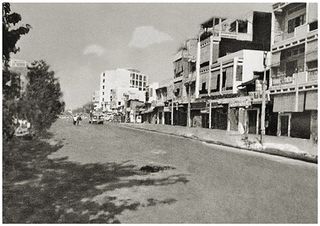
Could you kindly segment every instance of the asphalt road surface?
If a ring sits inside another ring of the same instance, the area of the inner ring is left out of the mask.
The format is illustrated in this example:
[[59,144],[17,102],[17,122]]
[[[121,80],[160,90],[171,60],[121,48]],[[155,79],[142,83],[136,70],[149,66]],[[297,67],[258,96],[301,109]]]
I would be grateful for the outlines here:
[[156,178],[158,182],[136,184],[132,186],[120,186],[96,196],[94,200],[101,204],[104,196],[110,196],[126,202],[133,202],[141,204],[138,209],[122,211],[117,217],[121,223],[291,223],[317,223],[317,165],[296,160],[275,156],[212,145],[184,138],[125,128],[118,124],[92,125],[85,121],[81,122],[80,126],[74,126],[70,120],[59,120],[51,129],[56,140],[63,140],[64,146],[57,152],[51,155],[52,158],[68,156],[68,161],[75,161],[82,164],[91,163],[108,163],[112,162],[134,164],[138,168],[149,164],[174,167],[173,168],[143,176],[136,176],[126,179],[131,180],[143,179],[147,181]]

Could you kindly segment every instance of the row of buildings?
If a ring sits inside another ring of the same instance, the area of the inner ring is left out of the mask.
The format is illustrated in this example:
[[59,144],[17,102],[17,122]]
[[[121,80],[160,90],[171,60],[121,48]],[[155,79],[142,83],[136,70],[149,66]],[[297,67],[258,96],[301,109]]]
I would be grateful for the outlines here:
[[103,71],[100,75],[100,83],[99,90],[94,92],[92,96],[92,100],[95,109],[100,109],[104,112],[110,112],[122,114],[124,115],[124,120],[130,122],[135,122],[137,116],[140,116],[140,113],[135,109],[139,106],[144,106],[145,101],[146,97],[146,90],[148,86],[148,76],[135,69],[127,69],[117,68],[119,69]]
[[[135,70],[125,70],[127,74],[126,78],[127,90],[131,89],[142,92],[141,99],[128,95],[127,91],[115,91],[115,98],[111,92],[104,91],[102,79],[100,83],[100,94],[98,105],[104,107],[118,108],[135,115],[142,115],[142,122],[208,128],[256,134],[262,133],[269,135],[286,136],[317,140],[317,131],[318,55],[317,51],[318,45],[318,19],[316,3],[275,3],[273,7],[273,13],[252,11],[237,19],[232,18],[213,17],[202,23],[196,38],[186,40],[185,45],[181,47],[172,60],[174,66],[173,77],[167,80],[148,84],[148,78]],[[130,100],[141,103],[130,108]],[[118,100],[118,105],[111,104],[114,99]],[[108,89],[113,90],[120,85]]]

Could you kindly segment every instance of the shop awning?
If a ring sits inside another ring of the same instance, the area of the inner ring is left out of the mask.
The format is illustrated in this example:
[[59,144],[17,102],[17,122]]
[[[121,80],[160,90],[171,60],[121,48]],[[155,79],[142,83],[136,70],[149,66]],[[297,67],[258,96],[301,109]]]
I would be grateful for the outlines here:
[[206,108],[206,102],[194,102],[196,103],[191,103],[191,109],[194,110],[198,110]]
[[303,112],[304,110],[304,93],[299,93],[298,96],[298,109],[296,109],[296,93],[282,93],[284,94],[275,95],[274,98],[273,112]]
[[141,114],[145,114],[152,113],[154,109],[154,107],[151,107],[151,108],[145,111],[142,111]]
[[318,92],[316,91],[310,91],[306,93],[306,97],[305,110],[317,110],[318,108]]

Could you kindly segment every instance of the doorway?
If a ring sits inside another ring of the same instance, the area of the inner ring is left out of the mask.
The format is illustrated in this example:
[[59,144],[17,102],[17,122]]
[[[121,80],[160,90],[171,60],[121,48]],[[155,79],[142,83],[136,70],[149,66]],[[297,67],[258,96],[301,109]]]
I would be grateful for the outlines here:
[[248,119],[248,133],[251,134],[258,134],[259,132],[259,119],[258,117],[259,113],[259,109],[249,109],[248,111],[247,109]]
[[291,114],[279,114],[278,123],[279,121],[278,126],[279,126],[278,129],[278,135],[283,136],[290,136],[290,134]]

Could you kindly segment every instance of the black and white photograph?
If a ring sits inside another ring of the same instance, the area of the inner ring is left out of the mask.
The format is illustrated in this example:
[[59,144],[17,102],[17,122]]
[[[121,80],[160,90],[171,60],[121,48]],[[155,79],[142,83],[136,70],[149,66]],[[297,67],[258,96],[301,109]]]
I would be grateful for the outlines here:
[[318,2],[235,1],[216,1],[122,1],[118,2],[102,1],[50,1],[2,1],[2,224],[90,224],[111,223],[134,224],[314,224],[318,223],[318,8]]

